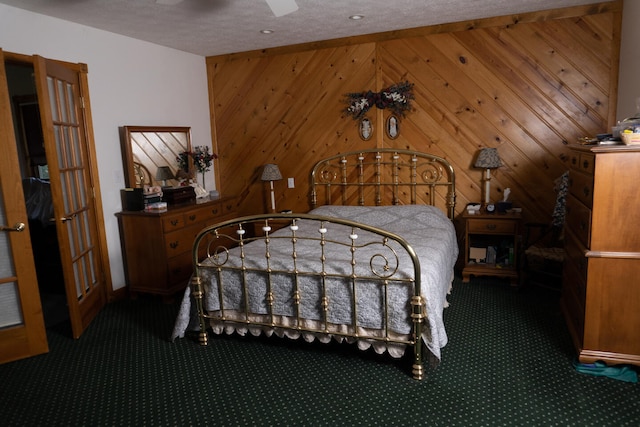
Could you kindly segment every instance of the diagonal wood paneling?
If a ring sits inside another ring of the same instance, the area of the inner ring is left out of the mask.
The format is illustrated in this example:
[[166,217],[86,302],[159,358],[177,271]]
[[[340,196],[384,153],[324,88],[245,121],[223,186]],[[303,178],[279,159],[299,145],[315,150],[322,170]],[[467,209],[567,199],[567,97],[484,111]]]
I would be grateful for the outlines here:
[[[358,38],[336,47],[337,42],[327,43],[327,49],[318,44],[299,51],[290,48],[274,52],[208,58],[213,129],[220,157],[216,172],[223,193],[240,195],[240,212],[253,213],[267,211],[266,186],[259,179],[263,163],[277,162],[284,176],[296,178],[296,189],[286,189],[286,181],[276,182],[277,208],[308,210],[307,175],[315,160],[337,152],[375,146],[391,146],[423,150],[444,156],[454,164],[457,173],[459,213],[467,202],[480,200],[482,172],[471,167],[477,151],[484,146],[498,147],[504,166],[493,173],[492,199],[500,199],[504,188],[511,187],[513,199],[524,208],[526,219],[548,222],[555,200],[553,181],[567,169],[567,142],[609,130],[615,113],[621,2],[609,3],[457,24],[443,33],[440,28],[406,32],[406,36]],[[375,130],[370,142],[359,139],[356,122],[342,114],[344,93],[381,89],[405,79],[415,84],[414,110],[401,120],[399,138],[390,141],[384,136],[383,125],[389,111],[371,110],[369,115]]]
[[263,212],[267,209],[265,186],[259,179],[262,165],[276,161],[285,177],[295,177],[296,189],[288,190],[284,181],[275,183],[278,194],[278,208],[308,209],[307,189],[310,166],[315,160],[337,151],[344,151],[370,146],[358,137],[357,130],[352,122],[342,117],[340,100],[348,87],[360,89],[363,81],[369,87],[375,87],[375,44],[363,44],[357,46],[318,50],[257,59],[242,59],[209,64],[214,76],[213,80],[215,131],[220,159],[218,165],[219,181],[225,194],[237,194],[241,196],[241,211],[248,213]]

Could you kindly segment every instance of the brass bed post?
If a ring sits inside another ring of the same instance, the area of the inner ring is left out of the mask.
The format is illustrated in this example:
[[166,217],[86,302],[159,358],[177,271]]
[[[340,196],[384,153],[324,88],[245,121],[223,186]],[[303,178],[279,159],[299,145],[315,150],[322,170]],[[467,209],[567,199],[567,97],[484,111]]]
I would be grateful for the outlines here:
[[192,253],[193,267],[194,271],[190,282],[192,295],[196,305],[196,309],[198,314],[200,330],[199,335],[199,343],[205,347],[208,343],[206,321],[204,313],[203,300],[204,291],[203,290],[198,263],[198,257],[200,241],[201,241],[205,234],[201,231],[196,238],[193,246]]
[[264,225],[262,225],[262,230],[265,234],[264,238],[265,246],[266,271],[267,273],[267,294],[265,299],[268,307],[268,312],[271,325],[275,325],[273,307],[274,303],[274,298],[272,280],[271,255],[269,247],[270,239],[269,234],[272,228],[269,226],[268,219],[264,219]]
[[364,179],[364,166],[363,162],[364,160],[364,156],[361,152],[358,156],[358,205],[364,206],[365,202]]
[[353,334],[357,339],[358,335],[358,321],[357,292],[356,255],[356,247],[355,242],[358,237],[357,233],[355,231],[354,227],[352,227],[350,237],[350,245],[351,261],[350,259],[351,271],[350,277],[351,281],[352,295],[351,301],[352,305],[352,316]]
[[382,202],[381,195],[381,164],[382,154],[378,151],[375,156],[375,167],[374,172],[376,180],[375,185],[375,205],[380,206]]
[[199,320],[200,329],[199,336],[199,343],[204,346],[208,345],[208,338],[206,324],[203,307],[203,297],[202,282],[196,270],[193,275],[191,279],[192,294],[196,305],[196,309],[198,314]]
[[426,309],[426,301],[421,292],[421,267],[417,255],[412,247],[404,244],[403,245],[411,257],[414,267],[414,294],[411,300],[412,313],[411,316],[414,332],[413,342],[414,352],[414,363],[412,367],[412,373],[415,380],[422,380],[424,377],[424,362],[422,352],[423,347],[422,336],[422,331],[424,320],[427,316]]
[[[414,362],[412,372],[415,379],[420,380],[424,379],[424,363],[422,355],[422,328],[424,320],[426,316],[425,303],[424,298],[417,292],[411,299],[412,311],[412,315],[411,315],[414,326]],[[416,290],[419,286],[416,282]]]
[[414,154],[411,159],[411,167],[410,165],[411,170],[410,174],[411,194],[410,196],[411,204],[416,204],[417,198],[417,167],[418,159],[416,155]]
[[347,174],[347,162],[346,157],[343,157],[340,162],[341,164],[341,181],[342,195],[341,193],[342,199],[342,204],[345,205],[347,204],[348,175]]
[[392,205],[399,205],[399,199],[398,195],[399,191],[399,171],[400,167],[398,161],[399,163],[399,157],[398,153],[393,153],[392,158],[392,168],[393,184]]

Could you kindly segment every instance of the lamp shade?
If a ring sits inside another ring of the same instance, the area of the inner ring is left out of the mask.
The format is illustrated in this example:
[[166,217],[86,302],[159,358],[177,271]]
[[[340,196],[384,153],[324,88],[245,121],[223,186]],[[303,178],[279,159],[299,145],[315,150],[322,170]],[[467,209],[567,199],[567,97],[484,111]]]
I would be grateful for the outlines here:
[[172,179],[176,178],[175,177],[169,166],[159,166],[156,172],[155,179],[161,181]]
[[280,180],[282,179],[282,175],[277,165],[275,164],[266,164],[264,167],[261,178],[261,180],[266,181],[273,181]]
[[479,153],[474,165],[474,167],[478,168],[489,169],[494,169],[502,166],[502,164],[496,148],[483,148]]

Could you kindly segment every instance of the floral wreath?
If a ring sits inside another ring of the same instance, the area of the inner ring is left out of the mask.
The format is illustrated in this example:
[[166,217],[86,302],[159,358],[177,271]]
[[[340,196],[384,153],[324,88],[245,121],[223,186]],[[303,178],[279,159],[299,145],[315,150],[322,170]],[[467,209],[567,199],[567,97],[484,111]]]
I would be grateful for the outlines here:
[[213,160],[219,157],[214,153],[209,153],[209,146],[197,146],[191,151],[186,151],[179,154],[176,159],[179,169],[188,172],[189,166],[188,158],[191,157],[195,167],[198,172],[203,173],[209,171]]
[[370,91],[358,93],[349,93],[345,95],[345,102],[349,105],[344,111],[355,120],[359,120],[366,114],[368,110],[374,106],[380,109],[389,109],[395,114],[404,117],[407,111],[411,110],[411,100],[415,98],[412,91],[414,84],[406,81],[391,86],[377,93]]

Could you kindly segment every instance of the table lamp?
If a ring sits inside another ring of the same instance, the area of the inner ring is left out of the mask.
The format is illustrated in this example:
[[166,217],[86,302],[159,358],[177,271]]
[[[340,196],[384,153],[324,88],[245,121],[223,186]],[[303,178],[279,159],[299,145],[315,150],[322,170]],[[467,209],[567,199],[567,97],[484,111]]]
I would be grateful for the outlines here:
[[276,213],[275,203],[275,199],[273,181],[277,180],[281,180],[282,178],[281,172],[276,164],[265,164],[261,178],[262,181],[269,181],[270,183],[271,205],[272,211]]
[[170,179],[174,179],[175,177],[169,166],[159,166],[156,172],[155,179],[158,181],[162,181],[162,187],[166,187],[167,185],[166,181]]
[[491,170],[502,166],[502,164],[496,148],[482,148],[480,151],[474,165],[475,168],[480,168],[485,169],[484,184],[484,195],[483,206],[490,204],[490,190]]

